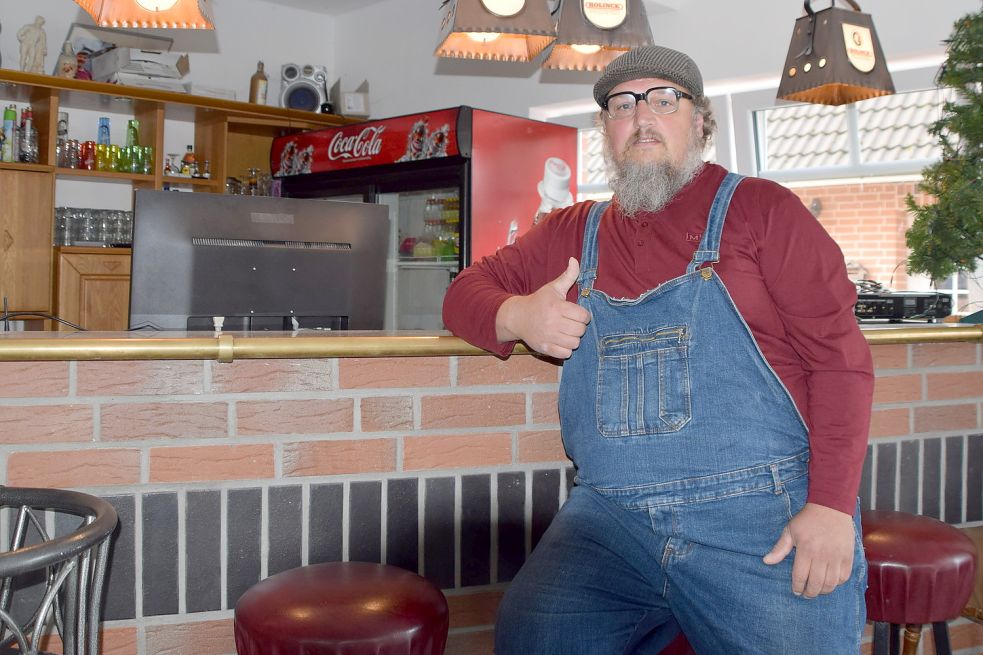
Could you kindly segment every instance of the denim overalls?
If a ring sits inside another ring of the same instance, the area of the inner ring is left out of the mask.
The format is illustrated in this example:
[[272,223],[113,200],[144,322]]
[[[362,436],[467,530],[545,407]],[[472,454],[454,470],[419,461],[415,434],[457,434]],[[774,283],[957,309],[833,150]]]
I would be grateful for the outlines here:
[[564,366],[559,401],[564,446],[577,467],[577,485],[503,599],[496,641],[498,655],[657,653],[681,626],[700,655],[858,653],[865,614],[866,566],[861,548],[858,509],[853,577],[831,594],[808,600],[791,594],[792,555],[772,567],[760,561],[807,499],[808,431],[787,389],[765,359],[712,265],[720,259],[719,244],[730,199],[742,177],[729,173],[717,191],[702,240],[684,274],[632,299],[612,298],[592,287],[598,271],[597,231],[606,203],[592,206],[585,230],[578,301],[593,317],[578,348]]

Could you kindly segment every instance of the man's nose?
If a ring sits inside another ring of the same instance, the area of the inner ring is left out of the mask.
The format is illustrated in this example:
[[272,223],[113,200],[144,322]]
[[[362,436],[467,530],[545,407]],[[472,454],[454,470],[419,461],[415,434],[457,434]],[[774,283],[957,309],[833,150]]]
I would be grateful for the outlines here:
[[635,124],[639,126],[652,124],[656,122],[658,115],[654,112],[651,109],[647,102],[643,100],[637,104],[634,119]]

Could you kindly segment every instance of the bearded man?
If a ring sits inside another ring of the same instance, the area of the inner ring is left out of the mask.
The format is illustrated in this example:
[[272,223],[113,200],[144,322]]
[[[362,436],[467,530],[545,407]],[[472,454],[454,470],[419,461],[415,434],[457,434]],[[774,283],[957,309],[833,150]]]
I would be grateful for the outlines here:
[[594,87],[614,192],[612,203],[584,202],[555,211],[515,242],[463,271],[447,291],[444,324],[468,342],[507,357],[519,339],[536,352],[564,361],[558,403],[563,444],[576,469],[576,483],[553,522],[508,588],[499,609],[496,636],[497,655],[658,653],[682,628],[693,648],[702,655],[858,653],[865,615],[866,564],[862,552],[857,493],[867,441],[873,382],[871,354],[853,316],[856,295],[839,248],[793,193],[770,181],[738,176],[701,158],[715,127],[699,69],[687,55],[662,47],[643,47],[613,60]]

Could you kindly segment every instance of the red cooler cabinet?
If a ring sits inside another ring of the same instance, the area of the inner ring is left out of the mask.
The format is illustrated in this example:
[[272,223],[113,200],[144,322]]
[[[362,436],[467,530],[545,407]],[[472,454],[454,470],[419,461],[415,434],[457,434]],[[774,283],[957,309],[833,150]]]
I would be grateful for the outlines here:
[[389,207],[391,227],[385,329],[442,329],[441,304],[448,284],[462,268],[508,244],[531,227],[538,213],[573,203],[576,193],[577,129],[463,106],[306,132],[275,138],[271,151],[271,169],[285,197],[328,198],[385,204]]

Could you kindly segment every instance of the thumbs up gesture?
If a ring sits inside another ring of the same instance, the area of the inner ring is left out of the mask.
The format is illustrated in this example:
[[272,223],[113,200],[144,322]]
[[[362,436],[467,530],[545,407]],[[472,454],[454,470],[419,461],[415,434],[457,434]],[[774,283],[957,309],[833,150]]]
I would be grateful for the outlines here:
[[565,272],[530,295],[511,297],[502,304],[496,316],[497,338],[502,342],[521,339],[532,349],[545,355],[561,359],[569,358],[578,346],[590,320],[590,313],[580,305],[566,301],[567,292],[575,284],[580,272],[579,262],[571,256]]

